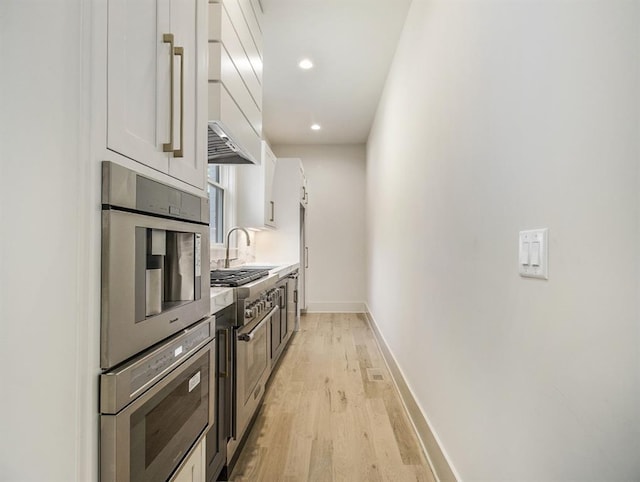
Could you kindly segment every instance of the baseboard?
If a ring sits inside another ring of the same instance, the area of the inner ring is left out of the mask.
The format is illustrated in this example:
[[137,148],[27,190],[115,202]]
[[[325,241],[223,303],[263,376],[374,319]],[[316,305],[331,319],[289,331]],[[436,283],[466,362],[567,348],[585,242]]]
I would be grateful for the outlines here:
[[406,381],[404,376],[377,325],[367,305],[365,303],[365,315],[371,327],[378,345],[403,403],[405,409],[421,443],[435,477],[440,482],[454,482],[460,480],[441,445],[426,416],[422,411]]
[[365,312],[365,303],[361,302],[308,302],[306,310],[307,313],[361,313]]

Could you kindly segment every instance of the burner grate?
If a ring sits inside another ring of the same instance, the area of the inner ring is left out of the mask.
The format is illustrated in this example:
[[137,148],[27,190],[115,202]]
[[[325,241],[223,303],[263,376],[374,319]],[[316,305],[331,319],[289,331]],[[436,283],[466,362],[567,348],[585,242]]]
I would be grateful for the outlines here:
[[240,268],[242,269],[230,270],[214,270],[210,272],[210,285],[220,287],[234,287],[241,286],[268,275],[269,271],[268,269],[260,268]]

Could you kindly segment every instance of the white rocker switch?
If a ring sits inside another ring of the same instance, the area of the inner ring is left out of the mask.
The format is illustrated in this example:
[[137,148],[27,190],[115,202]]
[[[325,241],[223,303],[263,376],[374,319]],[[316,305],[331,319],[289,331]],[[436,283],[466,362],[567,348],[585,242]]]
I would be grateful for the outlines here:
[[520,276],[524,277],[544,279],[548,279],[548,228],[523,231],[519,232],[519,272]]
[[528,266],[530,263],[529,259],[530,253],[530,243],[528,242],[524,242],[521,249],[520,250],[520,264],[523,265]]
[[533,242],[531,246],[531,249],[530,254],[531,260],[530,265],[535,267],[540,266],[540,243],[538,242]]

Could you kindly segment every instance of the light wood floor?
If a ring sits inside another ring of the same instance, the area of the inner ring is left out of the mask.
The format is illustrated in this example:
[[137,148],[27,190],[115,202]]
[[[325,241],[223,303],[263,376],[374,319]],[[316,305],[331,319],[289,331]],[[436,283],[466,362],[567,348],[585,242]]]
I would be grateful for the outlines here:
[[362,314],[310,314],[302,317],[301,329],[293,338],[268,387],[263,405],[231,477],[232,481],[350,481],[435,481],[405,413],[368,324]]

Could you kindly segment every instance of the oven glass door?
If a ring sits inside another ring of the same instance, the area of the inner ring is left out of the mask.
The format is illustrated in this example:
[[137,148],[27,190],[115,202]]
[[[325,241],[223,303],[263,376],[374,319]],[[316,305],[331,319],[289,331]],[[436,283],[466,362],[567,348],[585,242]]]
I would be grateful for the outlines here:
[[152,481],[167,480],[202,432],[207,427],[209,416],[209,372],[211,351],[207,351],[191,362],[187,362],[189,366],[131,413],[129,419],[129,434],[130,462],[129,481]]
[[247,403],[252,395],[254,389],[260,380],[268,364],[267,331],[269,323],[264,323],[253,331],[251,341],[244,342],[240,341],[242,347],[238,351],[241,358],[238,365],[244,367],[243,394],[243,404]]
[[258,324],[246,326],[236,332],[236,357],[235,404],[233,439],[228,444],[227,458],[232,459],[236,450],[243,439],[246,430],[262,399],[268,374],[269,362],[269,338],[270,320],[278,308],[273,308]]

